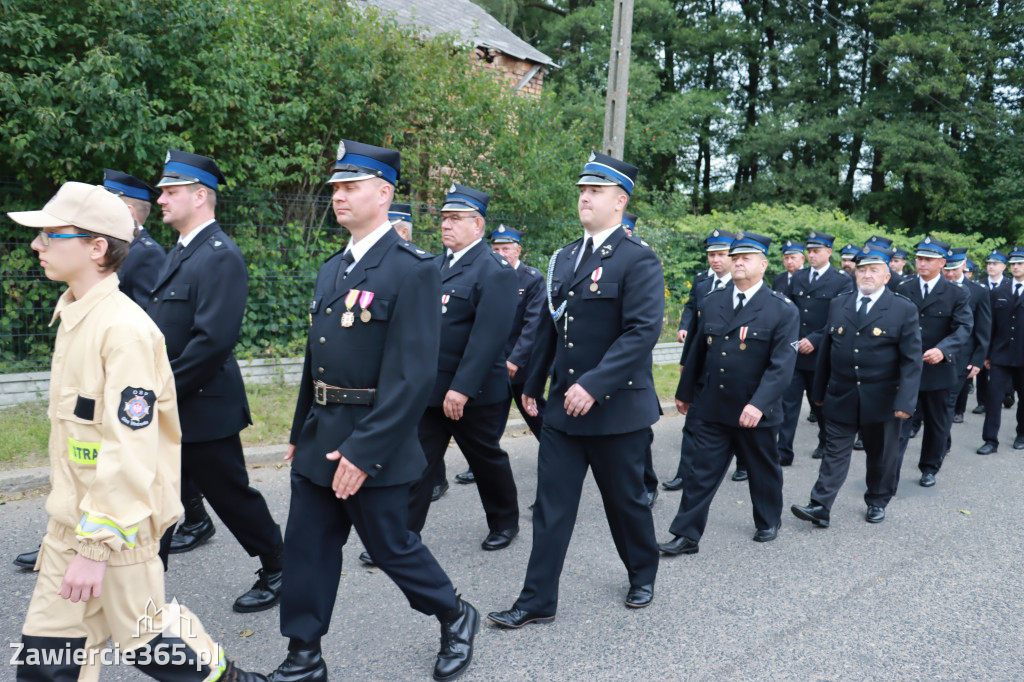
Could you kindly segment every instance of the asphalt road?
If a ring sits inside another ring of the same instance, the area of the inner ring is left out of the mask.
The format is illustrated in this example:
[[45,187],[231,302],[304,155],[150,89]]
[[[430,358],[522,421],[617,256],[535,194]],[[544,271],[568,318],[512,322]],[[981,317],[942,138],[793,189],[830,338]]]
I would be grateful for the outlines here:
[[[1024,588],[1022,451],[1012,451],[1013,413],[1005,410],[1000,452],[988,457],[977,456],[982,417],[968,414],[966,424],[953,425],[954,445],[933,489],[920,488],[916,466],[921,439],[913,439],[903,468],[901,487],[882,525],[864,522],[864,457],[856,452],[851,474],[833,509],[831,529],[819,529],[790,515],[789,504],[806,502],[817,473],[817,461],[810,459],[814,427],[801,419],[795,465],[785,470],[784,525],[776,542],[755,544],[747,484],[725,481],[715,500],[699,555],[662,559],[654,604],[640,611],[622,605],[628,581],[612,544],[596,487],[588,482],[561,583],[560,607],[555,622],[506,632],[484,623],[477,638],[475,658],[464,680],[889,679],[1024,679]],[[363,547],[355,536],[345,551],[345,567],[331,631],[323,641],[333,680],[428,680],[439,641],[437,621],[414,612],[384,573],[362,567],[355,558]],[[534,496],[536,441],[527,436],[505,438],[519,486],[524,531],[508,550],[490,554],[478,548],[487,531],[475,486],[456,485],[433,507],[423,536],[464,596],[484,614],[510,607],[519,592],[532,542],[528,506]],[[246,615],[231,612],[232,601],[250,586],[259,562],[249,558],[219,522],[217,535],[193,553],[172,557],[167,591],[198,614],[209,631],[243,667],[268,673],[284,658],[287,643],[278,632],[277,610]],[[17,642],[34,581],[32,573],[15,570],[8,559],[36,545],[46,523],[42,496],[0,505],[0,582],[5,596],[0,604],[0,629],[6,642]],[[670,478],[676,467],[682,418],[668,415],[655,426],[654,457],[661,478]],[[251,469],[252,481],[265,493],[275,517],[284,523],[288,504],[288,468],[269,465]],[[680,495],[663,491],[654,511],[659,540],[665,541]],[[102,680],[143,679],[136,671],[105,670]],[[454,447],[448,455],[450,477],[464,469],[464,462]],[[0,680],[15,677],[5,661]]]

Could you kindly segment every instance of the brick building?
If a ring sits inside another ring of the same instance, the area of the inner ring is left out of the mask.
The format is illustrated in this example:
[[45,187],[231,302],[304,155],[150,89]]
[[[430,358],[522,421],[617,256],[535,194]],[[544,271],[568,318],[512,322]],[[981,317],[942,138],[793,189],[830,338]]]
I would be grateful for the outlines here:
[[394,17],[398,23],[420,29],[428,36],[443,34],[457,35],[464,42],[473,46],[476,65],[493,71],[507,82],[516,92],[536,96],[542,92],[544,75],[556,65],[550,58],[521,39],[483,9],[469,0],[358,0]]

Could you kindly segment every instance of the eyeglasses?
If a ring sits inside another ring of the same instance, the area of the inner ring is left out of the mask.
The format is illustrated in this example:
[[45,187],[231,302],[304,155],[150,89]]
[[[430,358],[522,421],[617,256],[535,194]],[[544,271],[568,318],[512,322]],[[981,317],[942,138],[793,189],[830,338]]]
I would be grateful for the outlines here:
[[89,238],[92,238],[92,235],[82,234],[68,234],[48,232],[42,229],[39,233],[39,238],[42,246],[46,247],[50,246],[52,239]]
[[442,224],[446,223],[457,224],[464,220],[475,220],[477,216],[473,215],[456,214],[442,217]]

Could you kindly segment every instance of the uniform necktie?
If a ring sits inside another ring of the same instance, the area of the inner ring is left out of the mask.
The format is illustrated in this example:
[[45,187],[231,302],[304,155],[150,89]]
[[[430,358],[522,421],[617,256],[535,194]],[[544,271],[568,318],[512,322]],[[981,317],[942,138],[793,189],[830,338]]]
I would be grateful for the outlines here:
[[922,299],[926,298],[929,292],[929,288],[927,283],[926,282],[923,286],[923,290]]
[[442,265],[441,270],[442,274],[447,273],[451,268],[454,257],[454,253],[449,253],[446,258]]
[[347,275],[348,268],[353,264],[355,260],[351,251],[346,251],[342,256],[339,263],[339,269],[336,278],[335,290],[342,288],[342,284]]
[[711,291],[719,290],[718,289],[722,287],[722,282],[716,277],[715,277],[712,284]]
[[733,311],[738,312],[742,309],[744,304],[745,294],[741,292],[737,294],[738,301]]
[[1014,297],[1019,299],[1021,291],[1022,284],[1019,282],[1015,284],[1015,286]]
[[173,265],[184,250],[184,245],[182,242],[178,242],[172,252],[171,263]]
[[863,296],[860,300],[861,304],[857,312],[858,326],[863,325],[867,315],[868,309],[869,304],[871,299],[867,296]]
[[576,266],[574,273],[578,271],[583,264],[593,253],[593,241],[591,237],[587,237],[585,241],[585,246],[581,257]]
[[816,270],[812,270],[811,276],[810,283],[813,284],[815,283],[817,278],[819,274]]

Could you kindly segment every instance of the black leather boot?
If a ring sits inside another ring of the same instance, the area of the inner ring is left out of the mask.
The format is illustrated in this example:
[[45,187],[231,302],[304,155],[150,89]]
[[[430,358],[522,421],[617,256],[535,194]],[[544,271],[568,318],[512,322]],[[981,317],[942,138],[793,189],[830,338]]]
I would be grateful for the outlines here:
[[258,577],[252,588],[236,600],[233,606],[234,611],[242,613],[250,613],[266,610],[277,604],[280,598],[283,582],[282,561],[283,545],[272,554],[260,557],[262,566],[256,573]]
[[[13,660],[20,663],[15,668],[16,681],[21,682],[77,682],[81,666],[73,663],[76,650],[84,649],[85,638],[46,637],[22,635],[23,650],[15,652]],[[28,666],[28,661],[50,661]]]
[[[182,639],[161,634],[134,652],[135,667],[148,676],[160,682],[200,682],[211,678],[220,666],[224,666],[220,675],[214,678],[219,682],[267,682],[267,678],[263,675],[242,670],[226,659],[215,661],[202,661],[196,652]],[[136,661],[145,661],[144,665]]]
[[441,645],[433,672],[433,679],[440,681],[452,680],[462,674],[468,667],[472,659],[474,638],[479,628],[479,613],[475,608],[458,596],[457,603],[452,611],[437,616],[441,624]]
[[23,553],[17,555],[13,562],[18,567],[24,569],[33,570],[37,560],[39,552],[39,548],[30,552]]
[[173,534],[170,545],[169,553],[173,554],[189,552],[205,542],[214,535],[216,529],[204,506],[202,495],[184,500],[183,504],[185,509],[184,518]]
[[287,657],[269,676],[269,682],[327,682],[328,677],[326,664],[322,657],[320,639],[309,642],[294,638],[290,638]]

